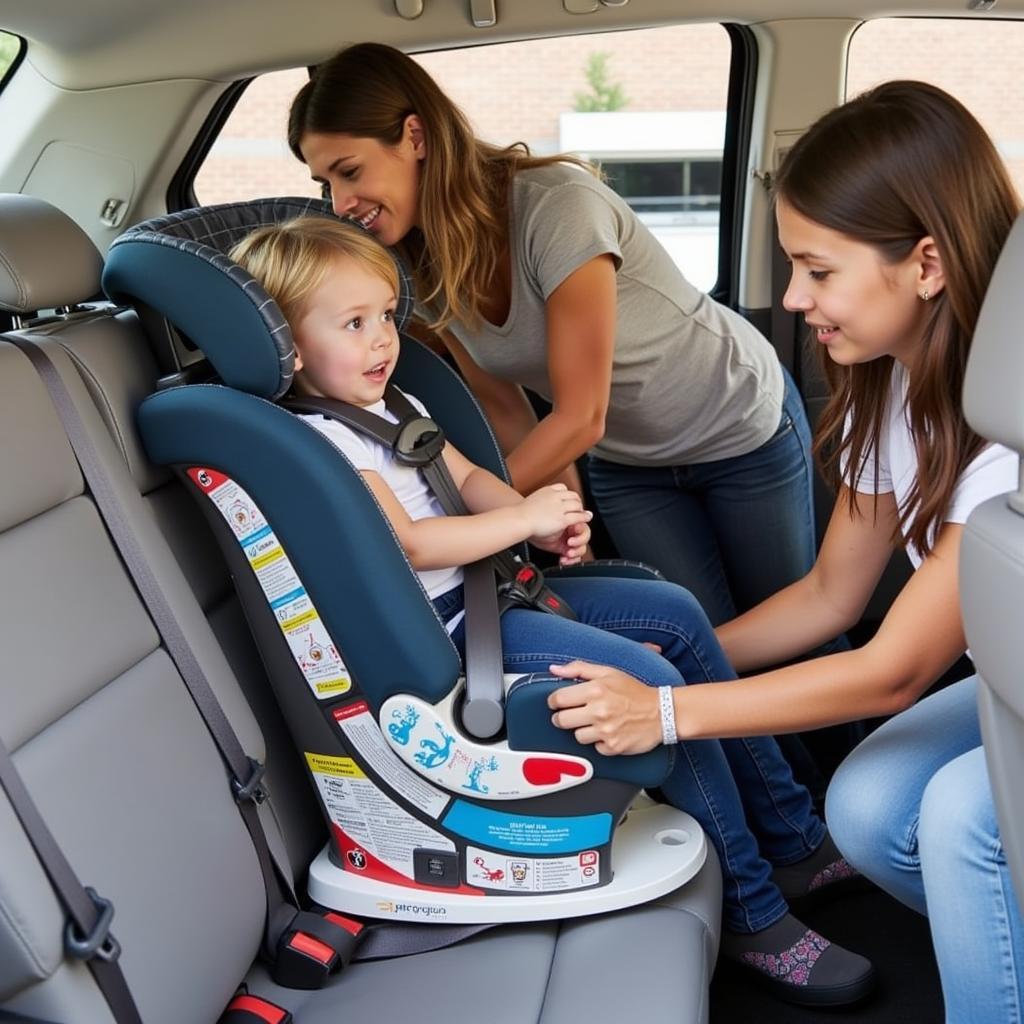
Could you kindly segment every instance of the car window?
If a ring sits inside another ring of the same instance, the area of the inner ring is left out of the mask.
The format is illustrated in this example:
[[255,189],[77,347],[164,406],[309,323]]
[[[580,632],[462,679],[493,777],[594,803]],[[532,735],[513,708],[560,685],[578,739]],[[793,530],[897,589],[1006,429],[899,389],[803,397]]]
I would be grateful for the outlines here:
[[948,91],[968,107],[994,139],[1020,191],[1024,192],[1024,108],[1013,99],[1019,94],[1019,56],[1024,58],[1024,23],[1003,20],[949,19],[911,19],[891,18],[866,22],[854,35],[850,45],[847,78],[847,97],[853,96],[878,83],[893,79],[913,79],[927,81]]
[[[499,145],[523,140],[536,153],[575,152],[599,163],[610,185],[628,201],[694,284],[707,291],[715,284],[718,272],[720,182],[731,54],[730,37],[722,26],[712,24],[535,40],[417,55],[419,61],[468,115],[478,135]],[[304,69],[265,75],[253,82],[238,102],[194,180],[195,197],[204,204],[273,195],[313,195],[319,192],[284,144],[288,104],[307,77]]]
[[17,60],[21,50],[22,41],[19,37],[0,30],[0,87],[1,87],[9,71]]

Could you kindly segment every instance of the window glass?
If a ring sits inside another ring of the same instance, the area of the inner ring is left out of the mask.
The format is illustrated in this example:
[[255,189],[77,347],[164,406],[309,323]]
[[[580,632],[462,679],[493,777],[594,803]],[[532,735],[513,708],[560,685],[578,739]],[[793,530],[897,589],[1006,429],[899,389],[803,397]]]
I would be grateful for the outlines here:
[[915,79],[929,82],[953,94],[971,110],[993,138],[1020,191],[1024,192],[1024,106],[1014,100],[1019,92],[1019,70],[1024,53],[1024,22],[958,19],[891,19],[868,21],[854,34],[849,51],[847,97],[853,96],[878,83],[893,79]]
[[[571,150],[602,166],[611,186],[626,198],[697,287],[711,289],[717,277],[719,188],[731,43],[720,25],[689,25],[637,31],[519,42],[423,54],[416,57],[468,116],[479,136],[500,145],[523,140],[539,155]],[[291,156],[284,141],[288,105],[307,77],[304,69],[261,76],[243,94],[193,182],[198,201],[207,204],[272,195],[317,195],[306,169]]]
[[0,31],[0,83],[5,76],[18,55],[21,47],[21,39],[17,36]]

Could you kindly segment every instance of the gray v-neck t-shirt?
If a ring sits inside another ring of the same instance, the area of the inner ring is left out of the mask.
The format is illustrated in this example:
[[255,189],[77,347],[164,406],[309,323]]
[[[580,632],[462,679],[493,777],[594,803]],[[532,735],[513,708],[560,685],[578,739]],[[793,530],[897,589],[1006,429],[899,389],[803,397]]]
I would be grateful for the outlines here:
[[781,367],[769,342],[745,319],[698,290],[685,279],[663,247],[617,194],[583,169],[562,163],[518,172],[511,185],[511,298],[507,320],[500,326],[484,322],[474,332],[455,322],[449,327],[483,371],[528,387],[550,402],[545,329],[545,301],[570,274],[601,253],[614,257],[617,285],[617,323],[611,391],[604,438],[592,450],[595,455],[620,464],[670,466],[718,460],[751,452],[772,436],[780,424],[783,383]]

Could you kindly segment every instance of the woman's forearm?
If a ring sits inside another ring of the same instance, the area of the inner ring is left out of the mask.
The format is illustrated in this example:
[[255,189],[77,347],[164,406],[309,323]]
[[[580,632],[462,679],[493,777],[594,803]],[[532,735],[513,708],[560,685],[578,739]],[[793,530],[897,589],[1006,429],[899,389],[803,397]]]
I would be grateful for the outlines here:
[[506,461],[514,487],[522,493],[529,493],[539,487],[560,479],[567,483],[562,475],[603,436],[604,422],[593,422],[564,415],[555,410],[541,420],[535,427],[507,457]]
[[923,688],[919,680],[895,672],[869,646],[795,664],[764,674],[733,681],[675,687],[674,692],[676,726],[680,739],[723,738],[785,733],[823,727],[862,718],[891,715],[909,706]]
[[804,654],[839,635],[855,621],[845,610],[834,606],[816,583],[814,572],[774,595],[744,614],[716,628],[716,636],[734,668],[740,673],[779,664]]

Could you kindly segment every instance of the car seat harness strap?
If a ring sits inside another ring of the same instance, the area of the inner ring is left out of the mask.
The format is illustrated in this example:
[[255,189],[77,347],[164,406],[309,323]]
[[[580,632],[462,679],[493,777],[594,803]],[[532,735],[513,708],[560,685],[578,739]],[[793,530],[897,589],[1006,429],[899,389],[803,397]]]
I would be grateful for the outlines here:
[[[442,456],[446,438],[442,429],[434,420],[420,414],[406,396],[394,385],[389,383],[384,392],[385,407],[399,422],[394,423],[361,407],[324,397],[302,396],[289,397],[281,404],[295,412],[318,413],[326,418],[336,420],[390,448],[397,462],[420,470],[432,492],[448,515],[463,516],[470,514]],[[575,620],[576,616],[568,605],[545,584],[542,570],[506,549],[483,561],[490,561],[501,582],[498,587],[501,612],[512,606],[528,607]]]
[[[501,615],[511,607],[525,607],[572,619],[576,618],[570,607],[544,583],[542,570],[507,550],[464,566],[465,652],[464,664],[466,697],[461,709],[462,726],[476,739],[488,739],[500,733],[504,725],[504,682],[500,622]],[[397,387],[389,383],[384,392],[385,407],[398,420],[394,423],[359,406],[319,396],[288,397],[282,404],[295,413],[314,413],[340,422],[390,448],[399,463],[418,469],[447,515],[462,516],[470,514],[442,456],[445,439],[441,426],[421,414]]]

